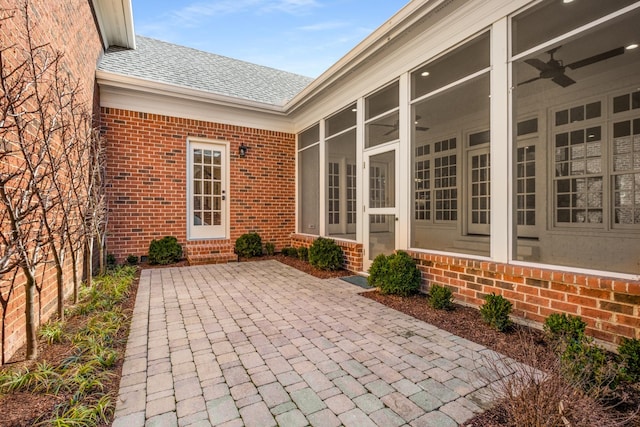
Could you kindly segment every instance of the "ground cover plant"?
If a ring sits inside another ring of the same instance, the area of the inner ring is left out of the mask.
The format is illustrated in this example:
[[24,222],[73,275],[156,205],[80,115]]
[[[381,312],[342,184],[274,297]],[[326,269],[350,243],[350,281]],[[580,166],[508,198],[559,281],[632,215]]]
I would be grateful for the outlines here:
[[66,322],[52,321],[42,326],[38,332],[43,350],[38,361],[10,363],[0,371],[0,406],[4,415],[0,419],[0,426],[45,425],[109,425],[113,414],[130,315],[135,293],[134,281],[137,269],[131,266],[110,269],[107,274],[94,278],[92,286],[80,288],[80,303],[69,308]]

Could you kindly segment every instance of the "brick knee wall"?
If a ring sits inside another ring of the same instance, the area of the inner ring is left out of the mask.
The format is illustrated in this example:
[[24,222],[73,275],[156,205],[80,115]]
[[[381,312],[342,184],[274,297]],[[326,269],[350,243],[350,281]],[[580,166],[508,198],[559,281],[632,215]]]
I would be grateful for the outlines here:
[[478,307],[484,303],[484,298],[487,294],[495,293],[503,296],[513,303],[513,316],[540,324],[552,313],[566,313],[580,316],[587,324],[587,332],[596,338],[613,343],[619,343],[621,337],[640,338],[640,282],[556,271],[544,269],[517,266],[409,251],[410,255],[414,258],[423,274],[423,291],[427,292],[432,283],[446,286],[452,290],[456,299],[465,304]]

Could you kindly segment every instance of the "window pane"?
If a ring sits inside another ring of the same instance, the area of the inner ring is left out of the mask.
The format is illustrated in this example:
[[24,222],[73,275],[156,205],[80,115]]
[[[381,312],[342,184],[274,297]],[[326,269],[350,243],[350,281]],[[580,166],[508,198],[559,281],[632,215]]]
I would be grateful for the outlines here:
[[303,132],[298,135],[298,148],[300,149],[306,147],[315,143],[319,141],[319,124],[317,124]]
[[371,95],[365,99],[365,121],[380,115],[399,106],[399,86],[398,82],[396,82]]
[[327,119],[325,123],[326,129],[326,137],[329,137],[333,135],[356,125],[356,104],[353,104],[340,112],[334,115]]
[[567,3],[555,0],[546,0],[516,16],[512,21],[513,33],[513,55],[518,54],[532,48],[545,41],[561,35],[628,5],[632,4],[636,0],[583,0]]
[[489,60],[490,42],[489,33],[487,32],[433,62],[426,64],[411,74],[412,84],[412,99],[416,99],[437,89],[490,66]]

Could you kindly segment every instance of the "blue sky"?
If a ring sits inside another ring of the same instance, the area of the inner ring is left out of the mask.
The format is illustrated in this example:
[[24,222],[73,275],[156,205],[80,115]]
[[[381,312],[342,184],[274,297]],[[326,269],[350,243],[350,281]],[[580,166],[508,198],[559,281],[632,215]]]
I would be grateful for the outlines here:
[[132,0],[136,34],[150,37],[312,77],[318,76],[403,7],[410,0],[228,0],[206,1]]

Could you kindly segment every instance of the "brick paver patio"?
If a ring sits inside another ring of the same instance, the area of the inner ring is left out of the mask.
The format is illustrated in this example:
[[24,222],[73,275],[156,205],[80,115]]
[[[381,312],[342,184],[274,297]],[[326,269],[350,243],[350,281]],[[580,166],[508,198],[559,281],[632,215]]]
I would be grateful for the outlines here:
[[[142,272],[123,370],[114,426],[293,426],[455,426],[465,422],[492,403],[489,362],[501,357],[482,346],[456,336],[358,295],[363,289],[338,279],[321,280],[275,261],[255,262],[146,270]],[[508,359],[501,359],[507,365],[514,363]]]

